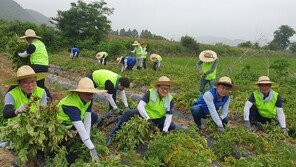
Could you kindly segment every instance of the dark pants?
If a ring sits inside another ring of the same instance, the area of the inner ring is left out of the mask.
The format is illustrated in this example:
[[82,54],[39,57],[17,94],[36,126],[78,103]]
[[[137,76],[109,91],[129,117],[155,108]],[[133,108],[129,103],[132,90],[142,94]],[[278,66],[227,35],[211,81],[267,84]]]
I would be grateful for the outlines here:
[[[105,66],[108,60],[108,57],[104,58],[103,56],[104,59],[104,64]],[[102,65],[103,59],[100,59],[100,62]]]
[[[210,113],[207,111],[202,111],[201,109],[201,105],[195,105],[191,107],[191,110],[190,108],[194,121],[198,127],[199,129],[201,126],[201,120],[202,118],[205,119],[210,117]],[[222,122],[223,124],[227,124],[228,122],[228,121],[227,117],[223,119]]]
[[269,123],[273,120],[270,118],[262,117],[258,111],[257,107],[255,105],[252,105],[251,109],[250,107],[250,113],[249,118],[251,125],[257,125],[257,122],[259,122],[263,124]]
[[[114,135],[115,135],[115,133],[119,130],[121,125],[124,123],[129,121],[132,117],[136,115],[140,115],[138,110],[136,109],[132,109],[134,110],[128,110],[124,112],[122,116],[121,116],[109,135],[109,136]],[[152,120],[157,127],[161,130],[163,129],[165,120],[166,118],[164,115],[163,117],[156,119],[152,119]],[[175,129],[175,125],[172,121],[171,123],[168,130],[170,131]]]
[[[43,65],[31,64],[32,69],[36,72],[34,73],[39,73],[43,72],[47,73],[49,68],[49,66]],[[52,100],[52,96],[49,90],[45,85],[45,79],[43,79],[38,81],[37,82],[37,86],[41,87],[41,88],[45,89],[47,96],[48,97]]]

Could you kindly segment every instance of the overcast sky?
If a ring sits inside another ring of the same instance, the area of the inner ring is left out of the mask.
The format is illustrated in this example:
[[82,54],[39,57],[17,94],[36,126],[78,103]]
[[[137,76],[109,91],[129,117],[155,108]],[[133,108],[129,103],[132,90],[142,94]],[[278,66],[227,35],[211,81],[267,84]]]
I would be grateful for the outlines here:
[[[139,33],[142,29],[146,29],[155,34],[161,35],[169,39],[173,38],[179,40],[181,36],[188,35],[194,37],[198,40],[198,36],[208,36],[223,37],[231,39],[241,39],[254,41],[264,34],[263,40],[273,40],[273,32],[282,25],[288,25],[296,31],[296,0],[105,0],[107,6],[115,9],[113,14],[109,18],[111,21],[113,30],[124,28],[138,29]],[[70,7],[70,2],[77,2],[74,0],[13,0],[20,4],[23,8],[32,9],[37,11],[49,17],[56,16],[58,10],[68,10]],[[94,0],[83,0],[86,2],[91,2]]]

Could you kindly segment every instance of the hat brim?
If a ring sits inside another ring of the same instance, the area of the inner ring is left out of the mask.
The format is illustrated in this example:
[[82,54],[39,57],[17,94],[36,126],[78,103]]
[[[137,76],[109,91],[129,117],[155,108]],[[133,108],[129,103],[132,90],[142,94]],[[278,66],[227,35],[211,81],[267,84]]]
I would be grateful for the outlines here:
[[96,57],[97,59],[101,59],[103,56],[103,54],[98,55]]
[[26,75],[18,77],[15,77],[4,82],[3,84],[8,85],[18,85],[18,81],[22,79],[30,78],[32,77],[36,77],[37,81],[38,81],[45,78],[50,74],[48,73],[36,73],[34,74]]
[[251,86],[256,88],[257,87],[261,84],[271,84],[272,89],[273,88],[275,88],[279,87],[279,84],[272,82],[254,82],[256,83],[252,83]]
[[138,46],[140,44],[132,44],[132,46]]
[[94,88],[92,89],[80,89],[68,90],[71,92],[75,92],[90,93],[104,93],[108,91],[104,90],[99,90]]
[[217,58],[218,57],[209,58],[203,57],[205,56],[200,56],[199,59],[203,62],[212,62],[216,60]]
[[216,86],[220,84],[228,85],[232,87],[229,89],[234,90],[238,90],[238,86],[234,84],[227,82],[221,82],[217,81],[213,84]]
[[151,84],[153,87],[161,85],[165,85],[173,87],[179,86],[178,85],[176,82],[172,81],[157,81],[155,82],[154,82]]
[[39,36],[21,36],[23,37],[19,37],[22,39],[30,37],[37,38],[42,38]]
[[120,64],[122,60],[123,57],[121,57],[117,60],[117,64]]

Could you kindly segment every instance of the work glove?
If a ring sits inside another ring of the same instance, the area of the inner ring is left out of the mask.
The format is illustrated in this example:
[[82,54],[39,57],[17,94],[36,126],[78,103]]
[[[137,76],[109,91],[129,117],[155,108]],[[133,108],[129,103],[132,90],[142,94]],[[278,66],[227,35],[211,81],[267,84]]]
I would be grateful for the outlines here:
[[25,104],[20,105],[18,108],[17,108],[15,112],[16,114],[17,115],[23,112],[24,112],[28,111],[29,107]]
[[286,128],[281,128],[281,132],[283,135],[287,135],[288,137],[288,132]]
[[218,127],[217,130],[222,133],[226,132],[225,131],[224,127]]
[[127,112],[129,110],[131,109],[128,107],[125,108]]
[[90,150],[90,154],[92,158],[93,161],[98,162],[99,162],[99,159],[98,154],[95,148],[91,149]]
[[250,129],[250,130],[254,132],[257,131],[258,127],[256,125],[252,125]]
[[251,126],[250,121],[244,121],[244,127],[248,129],[251,129]]
[[119,108],[117,108],[113,110],[113,113],[119,115],[121,112]]

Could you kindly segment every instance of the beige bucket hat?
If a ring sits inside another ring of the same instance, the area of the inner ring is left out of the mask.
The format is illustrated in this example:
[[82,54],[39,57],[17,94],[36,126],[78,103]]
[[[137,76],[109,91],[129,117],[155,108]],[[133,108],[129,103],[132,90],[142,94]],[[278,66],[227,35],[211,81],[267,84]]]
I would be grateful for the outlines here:
[[276,87],[279,85],[276,83],[272,82],[268,76],[261,76],[257,79],[259,80],[253,84],[255,85],[266,84],[271,84],[272,87]]
[[119,65],[121,61],[123,57],[123,56],[119,57],[116,59],[116,60]]
[[25,35],[19,38],[25,38],[30,37],[41,38],[41,37],[36,35],[35,31],[32,29],[28,29],[25,31]]
[[216,60],[217,59],[217,55],[214,51],[208,50],[206,50],[202,52],[199,54],[199,59],[203,62],[212,62]]
[[216,85],[220,84],[224,84],[232,86],[231,87],[231,89],[235,90],[239,88],[234,84],[232,82],[230,78],[226,76],[222,76],[224,77],[219,78],[218,82],[216,82]]
[[106,52],[100,52],[96,54],[96,58],[99,59],[101,59],[104,55]]
[[157,61],[157,57],[160,55],[156,54],[151,54],[150,56],[150,60],[153,62]]
[[85,77],[81,79],[78,83],[78,84],[77,88],[73,90],[68,90],[71,92],[77,92],[92,93],[103,93],[107,91],[105,90],[100,90],[95,88],[94,85],[93,81],[89,78],[87,77]]
[[133,46],[137,46],[141,44],[137,41],[133,41],[135,42],[131,45]]
[[152,83],[151,85],[154,86],[164,85],[173,86],[177,86],[177,83],[173,81],[169,80],[171,79],[166,76],[162,76],[160,77],[159,77],[158,81]]
[[23,66],[22,66],[18,69],[16,73],[16,77],[14,77],[5,81],[4,84],[9,85],[17,85],[19,80],[27,78],[36,77],[37,81],[45,78],[50,74],[46,73],[35,73],[35,72],[30,66],[26,65],[25,65]]

